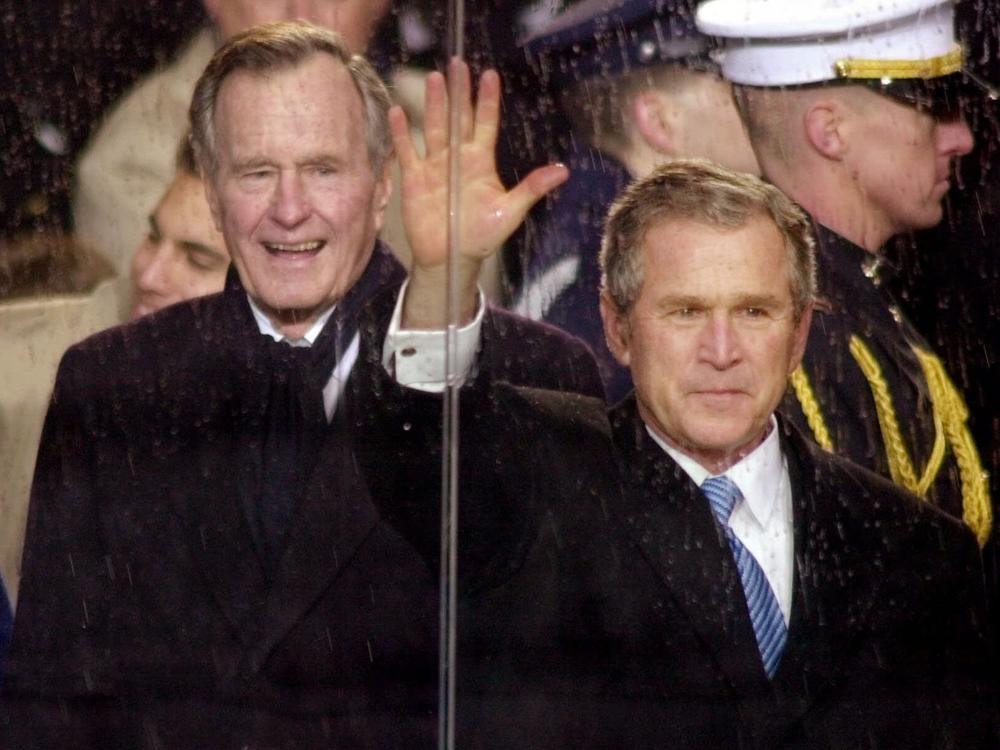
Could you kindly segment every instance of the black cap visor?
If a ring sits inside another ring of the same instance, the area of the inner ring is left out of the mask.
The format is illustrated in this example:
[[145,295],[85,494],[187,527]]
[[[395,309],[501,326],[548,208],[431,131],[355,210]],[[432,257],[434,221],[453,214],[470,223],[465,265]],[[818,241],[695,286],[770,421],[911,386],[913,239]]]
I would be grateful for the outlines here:
[[996,101],[1000,96],[1000,89],[991,85],[982,78],[968,71],[963,70],[952,74],[933,78],[891,78],[853,79],[853,83],[861,83],[889,97],[935,116],[944,118],[957,115],[965,107],[982,99]]

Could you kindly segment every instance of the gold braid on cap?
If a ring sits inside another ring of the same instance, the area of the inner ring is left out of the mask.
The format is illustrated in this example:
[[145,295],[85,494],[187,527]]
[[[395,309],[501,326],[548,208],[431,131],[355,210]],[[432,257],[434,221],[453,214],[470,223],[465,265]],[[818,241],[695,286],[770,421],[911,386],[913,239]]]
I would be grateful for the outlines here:
[[834,68],[838,77],[850,79],[879,79],[883,78],[902,79],[927,79],[940,77],[961,71],[964,64],[964,53],[961,45],[957,45],[946,54],[925,59],[903,60],[846,58],[834,62]]
[[[880,365],[867,345],[856,335],[852,335],[848,347],[870,386],[893,482],[924,498],[943,464],[946,447],[950,447],[958,465],[962,485],[963,521],[974,532],[981,547],[988,541],[992,525],[992,512],[986,474],[966,423],[968,412],[960,394],[952,383],[939,359],[931,353],[913,346],[930,391],[935,429],[935,440],[928,463],[919,479],[903,439],[889,389]],[[832,440],[811,384],[803,368],[799,367],[791,376],[791,385],[816,441],[824,449],[833,450]]]

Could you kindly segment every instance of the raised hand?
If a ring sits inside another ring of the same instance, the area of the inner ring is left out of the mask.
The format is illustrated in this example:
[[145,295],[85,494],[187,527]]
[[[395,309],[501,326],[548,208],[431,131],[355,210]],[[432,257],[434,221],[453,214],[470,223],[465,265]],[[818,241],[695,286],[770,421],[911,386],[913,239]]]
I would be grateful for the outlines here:
[[[459,197],[459,227],[455,257],[460,312],[463,320],[471,319],[475,308],[476,283],[481,263],[511,235],[537,201],[568,178],[568,170],[560,164],[537,168],[509,191],[503,186],[496,171],[495,152],[500,113],[500,80],[496,72],[488,69],[480,78],[476,105],[472,101],[471,77],[467,63],[453,59],[447,71],[457,90],[456,106],[460,108]],[[426,83],[424,132],[426,153],[422,158],[413,145],[404,111],[394,106],[388,116],[401,171],[402,215],[413,258],[409,288],[404,306],[404,324],[410,327],[440,328],[445,322],[443,309],[448,243],[448,203],[450,151],[449,137],[449,101],[444,75],[431,73]]]

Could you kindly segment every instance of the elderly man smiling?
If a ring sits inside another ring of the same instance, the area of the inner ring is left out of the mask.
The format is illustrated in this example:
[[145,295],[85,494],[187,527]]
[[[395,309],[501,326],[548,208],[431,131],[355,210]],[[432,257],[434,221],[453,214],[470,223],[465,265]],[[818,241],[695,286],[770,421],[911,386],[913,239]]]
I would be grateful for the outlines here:
[[195,82],[219,45],[256,24],[300,18],[340,33],[351,52],[364,53],[377,27],[389,10],[389,0],[203,0],[204,9],[212,22],[199,32],[169,65],[145,78],[115,104],[88,143],[79,160],[73,199],[74,230],[79,238],[106,254],[120,273],[124,273],[130,253],[143,236],[148,213],[173,179],[173,156],[177,143],[188,128],[187,110]]
[[[392,454],[372,454],[358,425],[362,414],[379,407],[370,368],[382,366],[374,335],[386,327],[403,269],[376,237],[390,189],[389,94],[372,68],[331,32],[299,21],[253,28],[221,47],[199,80],[191,106],[192,129],[213,215],[234,264],[222,293],[183,302],[92,338],[66,353],[41,443],[32,495],[12,656],[2,698],[5,747],[431,747],[434,733],[437,592],[434,574],[393,525],[391,507],[369,485],[394,473]],[[566,177],[562,167],[543,167],[507,193],[491,165],[499,110],[499,82],[490,74],[480,88],[480,137],[462,148],[481,169],[463,193],[466,210],[504,216],[504,223],[476,237],[488,246],[499,243],[538,198]],[[499,311],[482,310],[486,337],[534,351],[501,369],[514,382],[600,393],[596,367],[583,346],[566,336]],[[434,256],[443,253],[446,171],[421,175],[415,247]],[[440,164],[449,163],[443,78],[431,76],[430,148]],[[403,337],[389,355],[401,373],[420,364]]]

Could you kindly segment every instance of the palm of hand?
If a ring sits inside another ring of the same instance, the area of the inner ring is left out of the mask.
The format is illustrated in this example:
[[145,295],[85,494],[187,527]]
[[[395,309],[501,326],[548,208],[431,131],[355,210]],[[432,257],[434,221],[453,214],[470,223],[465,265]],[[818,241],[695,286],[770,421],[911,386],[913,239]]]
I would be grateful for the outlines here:
[[[413,146],[402,110],[394,108],[390,120],[402,174],[402,212],[415,268],[432,269],[443,267],[447,263],[450,209],[457,212],[457,235],[453,244],[458,259],[475,266],[497,249],[516,228],[536,201],[565,180],[567,173],[564,167],[549,165],[535,170],[508,192],[497,174],[494,154],[499,121],[499,79],[495,71],[486,71],[480,80],[477,104],[472,106],[469,69],[465,64],[456,62],[451,67],[452,96],[458,109],[458,136],[453,143],[449,138],[448,97],[443,76],[432,72],[427,81],[425,124],[426,155],[420,158]],[[457,165],[456,185],[458,192],[454,205],[449,206],[450,172]],[[457,147],[459,151],[452,165],[452,150]]]

